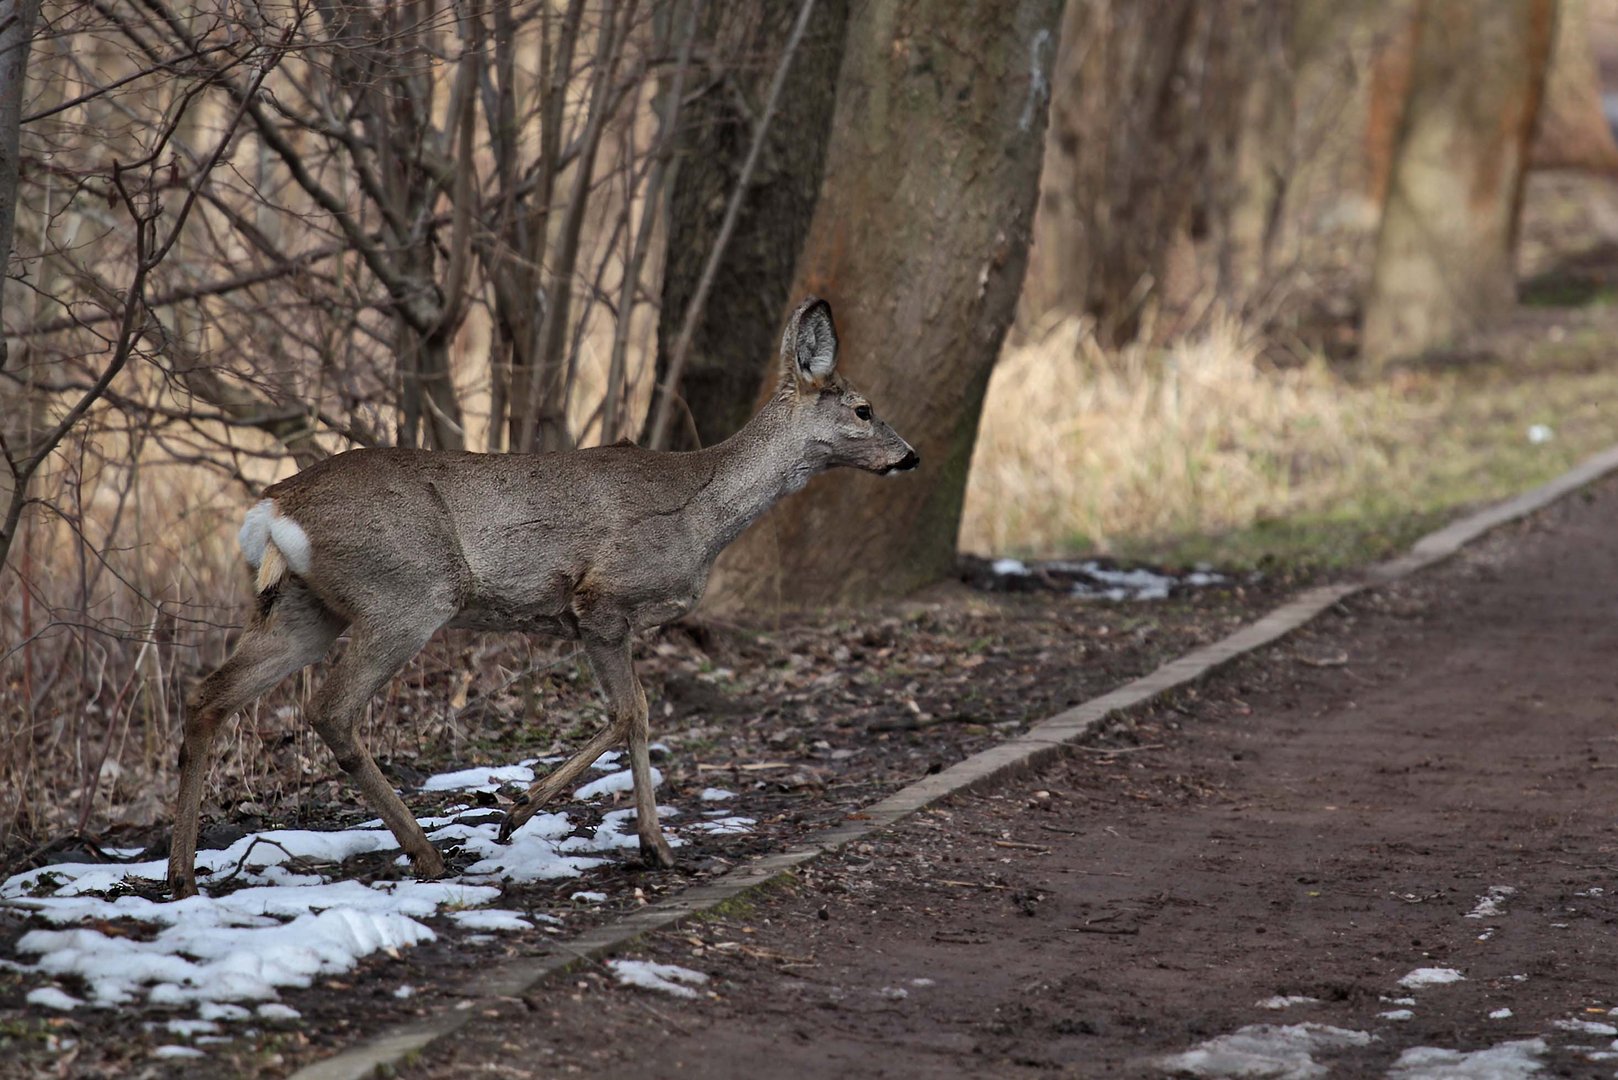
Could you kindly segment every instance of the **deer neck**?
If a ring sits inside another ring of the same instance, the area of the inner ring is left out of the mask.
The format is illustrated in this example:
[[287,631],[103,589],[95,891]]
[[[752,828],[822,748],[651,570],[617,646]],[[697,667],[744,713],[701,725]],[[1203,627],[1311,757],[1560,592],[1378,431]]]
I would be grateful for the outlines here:
[[712,460],[711,478],[693,502],[696,523],[708,536],[708,553],[710,560],[783,496],[799,490],[825,465],[791,424],[791,397],[784,393],[775,395],[738,433],[718,445],[698,452]]

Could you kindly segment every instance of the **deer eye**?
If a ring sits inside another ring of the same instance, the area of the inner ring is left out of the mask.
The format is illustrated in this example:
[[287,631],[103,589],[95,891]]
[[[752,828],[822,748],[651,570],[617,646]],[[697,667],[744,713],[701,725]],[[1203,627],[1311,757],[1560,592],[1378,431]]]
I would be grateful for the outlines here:
[[855,408],[855,415],[860,419],[864,421],[871,421],[873,414],[870,405],[861,405]]

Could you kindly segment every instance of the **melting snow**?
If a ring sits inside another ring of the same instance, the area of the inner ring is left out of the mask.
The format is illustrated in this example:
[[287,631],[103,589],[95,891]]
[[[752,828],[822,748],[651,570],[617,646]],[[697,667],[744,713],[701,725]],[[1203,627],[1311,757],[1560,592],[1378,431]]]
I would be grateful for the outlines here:
[[700,799],[705,802],[711,802],[728,800],[735,797],[735,793],[724,789],[710,787],[704,789],[700,795]]
[[1278,1080],[1311,1080],[1328,1075],[1328,1068],[1314,1061],[1313,1054],[1319,1051],[1343,1049],[1368,1045],[1375,1038],[1368,1033],[1312,1023],[1294,1025],[1249,1025],[1229,1034],[1209,1040],[1186,1052],[1160,1059],[1159,1063],[1165,1068],[1207,1077],[1263,1077]]
[[662,991],[680,997],[695,998],[697,993],[691,986],[701,986],[709,981],[709,975],[675,965],[627,959],[614,959],[606,961],[621,984]]
[[85,1003],[81,1000],[55,987],[40,987],[29,992],[25,999],[28,1004],[59,1010],[71,1010]]
[[[435,932],[419,920],[446,915],[462,928],[475,931],[529,929],[536,920],[560,926],[555,916],[480,908],[499,898],[502,883],[572,878],[603,862],[601,855],[640,845],[632,830],[634,809],[612,811],[584,836],[565,813],[537,814],[504,845],[496,840],[500,823],[485,810],[459,807],[468,813],[420,819],[432,840],[455,842],[474,862],[457,881],[330,882],[308,867],[339,863],[356,855],[397,852],[396,841],[378,822],[338,831],[269,830],[243,837],[227,848],[198,853],[198,873],[206,889],[229,881],[235,892],[162,903],[131,894],[131,881],[163,879],[166,863],[63,863],[30,870],[0,882],[0,906],[27,911],[49,926],[24,933],[14,947],[21,958],[36,962],[8,967],[50,978],[82,978],[91,1004],[108,1007],[136,1002],[169,1007],[196,1003],[198,1020],[184,1023],[248,1020],[252,1014],[234,1002],[274,1002],[282,988],[307,986],[316,978],[351,969],[365,956],[434,940]],[[438,774],[422,785],[426,791],[486,790],[533,779],[533,766],[560,759],[529,759],[513,765],[479,767]],[[102,920],[135,920],[153,928],[149,941],[105,934],[85,923]],[[84,1003],[54,986],[40,986],[27,994],[30,1005],[68,1010]],[[580,789],[581,798],[632,788],[630,773],[617,770]],[[712,835],[747,831],[752,819],[728,817],[694,824],[692,828]],[[263,1018],[293,1018],[292,1012],[274,1004],[259,1008]],[[596,765],[610,770],[621,757],[613,751]],[[578,892],[574,899],[606,900],[601,892]],[[659,817],[678,814],[672,807],[659,807]]]
[[[629,769],[608,774],[579,788],[574,793],[576,799],[583,800],[594,799],[605,795],[629,792],[633,787],[633,776]],[[662,785],[663,775],[659,769],[652,767],[650,773],[654,789]]]
[[1402,1021],[1411,1019],[1414,1015],[1413,1011],[1407,1008],[1385,1011],[1378,1014],[1379,1018],[1392,1021]]
[[1314,997],[1301,995],[1278,995],[1256,1002],[1256,1007],[1272,1010],[1279,1010],[1302,1004],[1311,1004],[1318,1003],[1319,999]]
[[518,931],[532,928],[534,924],[515,911],[499,909],[478,909],[452,912],[449,917],[459,925],[468,929],[486,931]]
[[191,1047],[180,1045],[165,1045],[157,1048],[153,1051],[153,1056],[161,1058],[200,1058],[205,1056],[204,1052]]
[[1511,1018],[1514,1014],[1510,1008],[1503,1007],[1491,1011],[1488,1015],[1488,1019],[1506,1019]]
[[1494,917],[1505,914],[1502,904],[1508,898],[1514,895],[1517,891],[1513,886],[1490,886],[1465,917],[1471,919],[1480,919]]
[[1502,1043],[1483,1050],[1465,1052],[1427,1047],[1412,1048],[1403,1052],[1388,1072],[1388,1080],[1518,1080],[1532,1075],[1542,1069],[1538,1059],[1547,1049],[1544,1040],[1536,1038]]
[[1607,1037],[1618,1036],[1618,1027],[1608,1023],[1579,1019],[1564,1019],[1555,1021],[1555,1027],[1563,1030]]
[[749,817],[722,817],[690,823],[689,827],[693,830],[714,835],[739,835],[751,833],[757,820]]
[[1429,986],[1446,984],[1464,980],[1464,976],[1457,970],[1452,968],[1433,968],[1416,968],[1397,982],[1399,986],[1409,989],[1418,989]]

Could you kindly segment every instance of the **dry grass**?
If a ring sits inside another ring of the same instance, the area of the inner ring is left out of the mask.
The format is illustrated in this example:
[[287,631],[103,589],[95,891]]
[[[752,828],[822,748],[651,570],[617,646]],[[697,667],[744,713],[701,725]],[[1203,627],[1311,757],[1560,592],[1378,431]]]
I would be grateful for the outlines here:
[[[1079,322],[1062,323],[1034,341],[1009,347],[994,377],[973,465],[961,537],[964,550],[1039,555],[1096,551],[1173,561],[1207,560],[1250,566],[1272,560],[1331,566],[1377,557],[1448,511],[1528,487],[1618,437],[1618,373],[1605,359],[1611,331],[1576,317],[1544,319],[1493,345],[1497,358],[1402,371],[1382,382],[1357,382],[1316,357],[1282,369],[1262,360],[1258,342],[1229,321],[1165,350],[1134,348],[1103,356]],[[1527,429],[1542,423],[1554,433],[1548,442],[1532,442]]]

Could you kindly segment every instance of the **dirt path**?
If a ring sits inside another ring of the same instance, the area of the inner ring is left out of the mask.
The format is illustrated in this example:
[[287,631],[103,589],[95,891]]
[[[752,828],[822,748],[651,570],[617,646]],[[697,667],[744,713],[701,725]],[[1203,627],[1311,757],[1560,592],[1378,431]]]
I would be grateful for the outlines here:
[[[597,1075],[634,1077],[1152,1075],[1316,1076],[1448,1077],[1611,1076],[1618,1070],[1614,924],[1618,914],[1618,485],[1609,483],[1488,540],[1439,570],[1350,603],[1284,643],[1116,730],[1048,771],[922,816],[883,840],[817,866],[750,909],[649,940],[637,956],[701,971],[711,979],[691,1000],[619,985],[608,971],[592,970],[491,1011],[408,1073],[416,1077]],[[1463,980],[1402,989],[1416,969],[1453,969]],[[1313,999],[1273,1009],[1260,1002],[1288,994]]]

